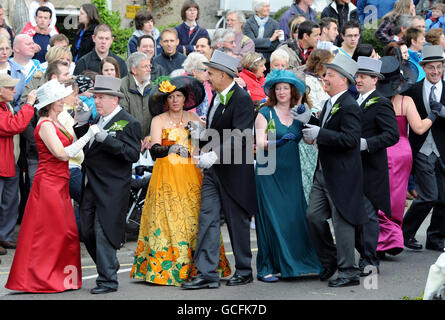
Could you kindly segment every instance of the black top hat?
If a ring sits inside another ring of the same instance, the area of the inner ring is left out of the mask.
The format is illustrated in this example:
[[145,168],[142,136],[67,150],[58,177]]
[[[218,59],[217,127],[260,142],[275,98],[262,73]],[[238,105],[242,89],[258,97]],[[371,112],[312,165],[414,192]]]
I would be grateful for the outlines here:
[[184,94],[186,98],[183,109],[188,110],[192,109],[200,105],[204,99],[206,94],[203,84],[195,78],[188,76],[180,76],[169,79],[165,79],[156,85],[150,92],[149,103],[150,109],[154,111],[156,116],[166,110],[166,98],[172,93],[176,91],[180,91]]
[[382,62],[381,72],[385,78],[377,82],[377,90],[385,97],[391,97],[404,92],[411,87],[411,85],[415,83],[417,78],[413,71],[411,69],[406,61],[399,61],[396,57],[392,56],[385,56],[380,59]]

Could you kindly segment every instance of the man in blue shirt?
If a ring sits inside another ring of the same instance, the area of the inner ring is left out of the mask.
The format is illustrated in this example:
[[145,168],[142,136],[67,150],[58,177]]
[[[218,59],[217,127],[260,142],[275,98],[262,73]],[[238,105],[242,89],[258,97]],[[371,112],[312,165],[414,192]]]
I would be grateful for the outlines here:
[[37,60],[41,63],[46,62],[45,56],[48,50],[50,42],[50,37],[49,33],[50,33],[49,25],[51,20],[52,14],[51,10],[45,6],[40,6],[36,11],[36,20],[37,24],[36,29],[36,33],[33,37],[34,42],[40,46],[41,50],[35,54],[33,58]]

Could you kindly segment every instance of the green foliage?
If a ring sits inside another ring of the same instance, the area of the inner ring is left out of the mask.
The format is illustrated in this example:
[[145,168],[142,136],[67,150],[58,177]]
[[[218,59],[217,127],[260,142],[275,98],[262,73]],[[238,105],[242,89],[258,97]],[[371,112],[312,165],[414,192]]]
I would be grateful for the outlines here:
[[286,6],[281,8],[274,14],[273,18],[274,20],[279,21],[281,17],[290,7],[291,6]]
[[[383,50],[384,52],[385,45],[381,42],[375,37],[375,34],[376,28],[362,27],[361,36],[361,43],[367,43],[372,45],[377,53],[381,56],[383,55]],[[381,20],[377,21],[377,26],[379,26],[381,22]]]
[[126,56],[128,42],[131,37],[133,32],[133,28],[121,28],[121,17],[119,11],[112,11],[107,8],[106,0],[92,0],[91,3],[95,5],[98,9],[101,20],[101,23],[108,24],[112,28],[114,39],[111,49],[112,52],[122,57]]

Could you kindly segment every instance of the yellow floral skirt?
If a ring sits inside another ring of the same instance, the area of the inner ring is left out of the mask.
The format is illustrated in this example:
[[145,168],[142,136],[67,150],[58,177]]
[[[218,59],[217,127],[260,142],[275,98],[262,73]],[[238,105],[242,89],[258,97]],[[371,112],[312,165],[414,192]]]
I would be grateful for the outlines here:
[[[194,249],[196,247],[200,206],[202,177],[201,171],[193,164],[187,164],[179,161],[174,164],[169,160],[171,156],[157,159],[153,171],[143,209],[137,247],[131,272],[129,277],[161,285],[174,285],[179,286],[186,280],[197,273],[193,260]],[[225,255],[224,246],[221,238],[221,247],[218,271],[221,277],[228,277],[231,273],[230,265]]]

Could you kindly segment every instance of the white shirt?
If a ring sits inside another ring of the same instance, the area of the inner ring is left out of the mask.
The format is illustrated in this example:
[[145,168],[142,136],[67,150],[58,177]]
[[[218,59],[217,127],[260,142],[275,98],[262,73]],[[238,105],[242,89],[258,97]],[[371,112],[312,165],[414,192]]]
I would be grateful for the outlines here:
[[[212,109],[210,110],[208,122],[208,123],[209,128],[213,120],[214,115],[220,103],[220,101],[219,94],[216,94],[216,97],[215,97]],[[231,81],[233,82],[225,89],[220,93],[225,96],[226,96],[235,84],[235,81]]]
[[119,104],[109,115],[105,116],[103,116],[102,128],[104,128],[111,119],[118,113],[122,110],[122,106],[121,108]]
[[331,104],[331,105],[330,109],[326,108],[326,113],[325,111],[324,117],[322,123],[322,127],[323,127],[328,118],[332,108],[335,104],[335,103],[341,95],[345,93],[348,90],[345,90],[335,95],[330,98]]
[[426,96],[427,97],[429,97],[431,90],[432,86],[434,85],[436,88],[435,93],[434,91],[435,97],[435,101],[440,101],[440,100],[442,93],[442,81],[440,81],[435,84],[430,83],[425,77],[424,85]]
[[359,98],[357,100],[358,105],[360,106],[363,102],[364,101],[370,96],[368,95],[370,95],[377,89],[374,89],[365,94],[364,95],[360,94]]

